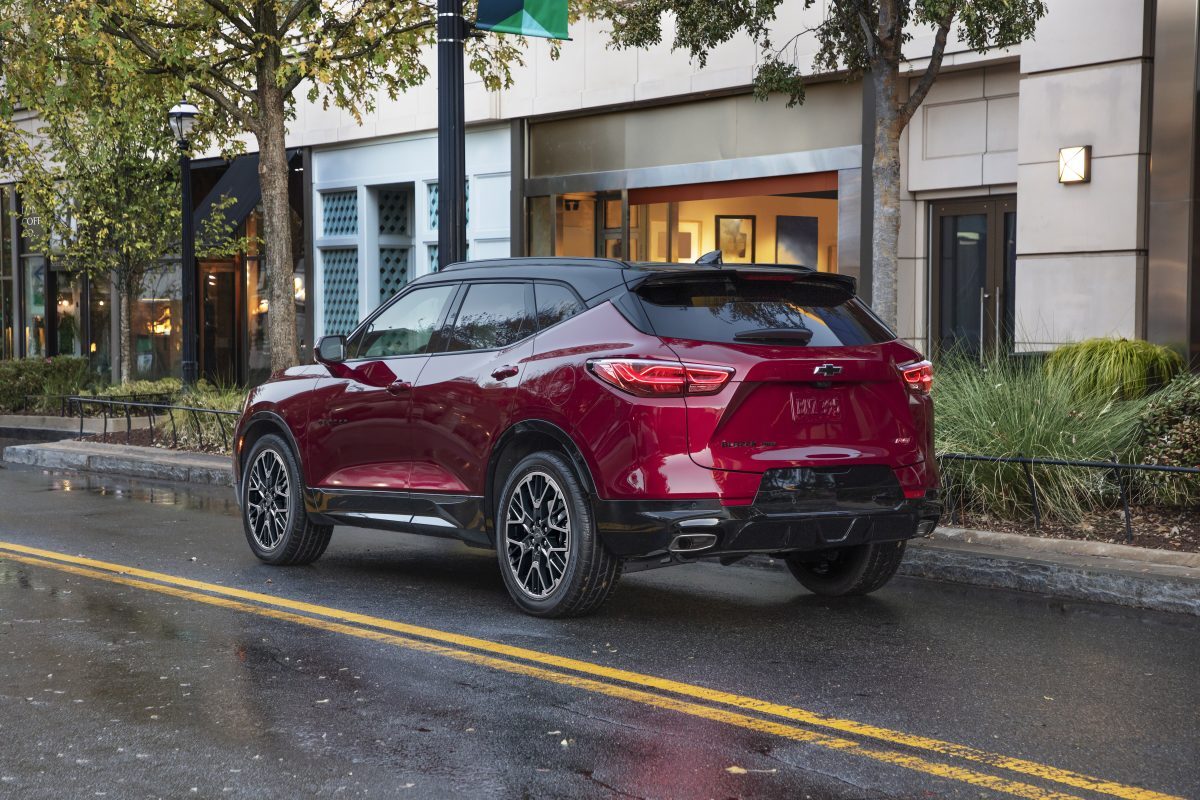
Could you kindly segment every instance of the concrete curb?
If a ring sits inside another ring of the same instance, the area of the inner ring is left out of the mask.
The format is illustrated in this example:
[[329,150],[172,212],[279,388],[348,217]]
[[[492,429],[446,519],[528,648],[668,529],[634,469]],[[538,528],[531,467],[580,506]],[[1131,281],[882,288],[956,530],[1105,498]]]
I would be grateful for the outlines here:
[[[72,438],[79,435],[80,421],[77,416],[70,417],[39,415],[0,414],[0,430],[4,435],[19,438],[41,439],[45,441]],[[99,434],[106,430],[104,417],[86,417],[83,421],[84,435]],[[107,431],[111,433],[124,433],[126,426],[125,418],[121,416],[113,416],[107,420]],[[130,421],[133,429],[147,428],[150,421],[144,417],[133,417]]]
[[15,445],[4,449],[3,458],[5,462],[49,469],[68,469],[201,485],[233,486],[232,467],[228,456],[176,452],[157,448],[108,444],[93,442],[64,441],[55,443]]
[[[1092,601],[1200,616],[1200,555],[1094,542],[1028,537],[1016,534],[946,528],[937,530],[931,538],[912,541],[900,570],[902,575],[974,585],[1033,592],[1061,598]],[[48,469],[66,469],[211,486],[232,486],[232,469],[229,457],[179,452],[155,448],[72,441],[16,445],[4,449],[4,461]],[[751,557],[737,563],[749,567],[786,570],[784,562],[766,557]]]

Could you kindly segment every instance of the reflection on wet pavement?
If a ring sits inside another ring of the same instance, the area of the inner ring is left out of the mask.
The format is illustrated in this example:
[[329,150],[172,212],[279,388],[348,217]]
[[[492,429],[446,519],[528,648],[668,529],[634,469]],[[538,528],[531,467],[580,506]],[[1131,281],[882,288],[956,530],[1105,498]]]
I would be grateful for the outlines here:
[[195,486],[191,487],[180,484],[167,484],[128,478],[82,473],[50,473],[44,491],[59,492],[85,492],[118,500],[129,500],[158,505],[175,506],[192,510],[203,510],[237,516],[239,511],[233,491],[226,487]]

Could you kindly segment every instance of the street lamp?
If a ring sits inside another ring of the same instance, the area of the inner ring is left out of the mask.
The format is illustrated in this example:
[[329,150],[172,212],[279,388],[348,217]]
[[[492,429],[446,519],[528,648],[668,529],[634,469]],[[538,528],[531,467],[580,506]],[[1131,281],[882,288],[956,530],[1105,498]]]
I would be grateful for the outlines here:
[[189,140],[199,114],[197,106],[182,100],[168,111],[168,121],[180,149],[180,172],[182,204],[181,272],[182,282],[182,360],[181,371],[182,383],[185,390],[194,386],[198,375],[197,362],[197,321],[196,270],[194,250],[194,235],[189,148]]

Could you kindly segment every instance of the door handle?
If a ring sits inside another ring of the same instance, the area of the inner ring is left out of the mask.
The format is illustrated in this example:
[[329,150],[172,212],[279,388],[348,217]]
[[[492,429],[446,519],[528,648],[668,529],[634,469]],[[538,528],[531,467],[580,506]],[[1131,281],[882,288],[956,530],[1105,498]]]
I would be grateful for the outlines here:
[[491,374],[492,377],[497,380],[504,380],[518,374],[519,370],[516,366],[506,365],[495,369]]
[[388,392],[394,396],[400,396],[408,394],[411,392],[413,387],[411,382],[402,380],[396,380],[389,384],[386,388]]

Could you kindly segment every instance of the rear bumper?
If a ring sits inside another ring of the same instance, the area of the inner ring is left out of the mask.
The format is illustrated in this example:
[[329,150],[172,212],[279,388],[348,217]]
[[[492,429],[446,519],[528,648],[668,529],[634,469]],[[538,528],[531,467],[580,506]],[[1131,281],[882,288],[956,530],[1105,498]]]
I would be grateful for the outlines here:
[[923,498],[907,499],[886,508],[838,508],[822,511],[811,510],[775,512],[752,505],[727,507],[714,500],[648,501],[593,501],[597,527],[604,544],[613,554],[626,559],[657,559],[681,561],[712,557],[815,551],[879,541],[905,540],[919,535],[937,523],[943,509],[936,489],[928,491]]

